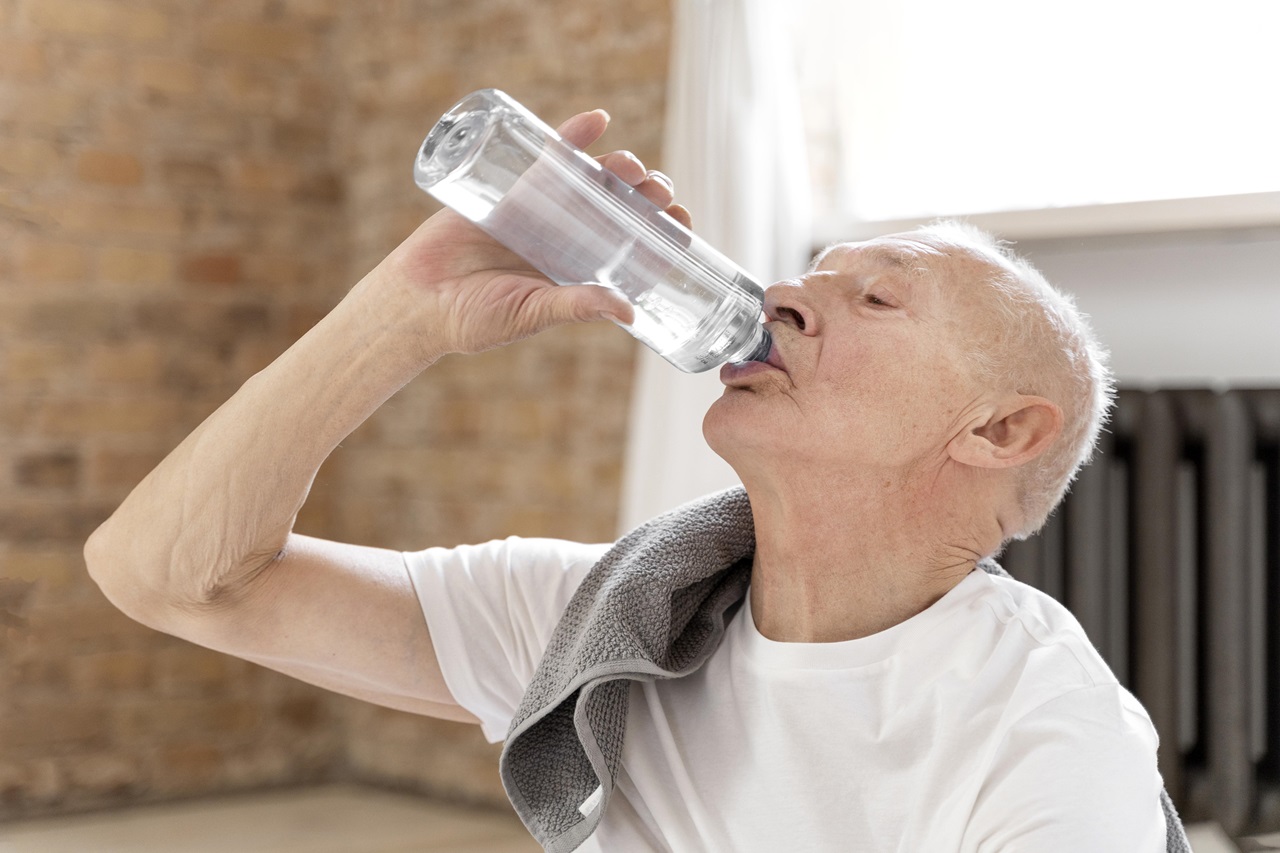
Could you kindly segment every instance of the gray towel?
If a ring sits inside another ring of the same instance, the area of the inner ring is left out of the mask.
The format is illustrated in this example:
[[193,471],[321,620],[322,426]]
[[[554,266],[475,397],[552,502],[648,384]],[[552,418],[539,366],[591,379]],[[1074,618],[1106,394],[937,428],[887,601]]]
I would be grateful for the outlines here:
[[[622,751],[631,682],[684,676],[696,670],[717,649],[727,624],[742,603],[748,587],[755,541],[753,519],[745,490],[738,487],[704,497],[655,518],[618,541],[588,573],[570,601],[512,721],[500,759],[501,780],[520,818],[548,853],[570,853],[595,831],[611,797]],[[1191,853],[1182,825],[1166,792],[1162,791],[1169,853]],[[996,563],[987,559],[978,565],[989,573],[1008,576]]]

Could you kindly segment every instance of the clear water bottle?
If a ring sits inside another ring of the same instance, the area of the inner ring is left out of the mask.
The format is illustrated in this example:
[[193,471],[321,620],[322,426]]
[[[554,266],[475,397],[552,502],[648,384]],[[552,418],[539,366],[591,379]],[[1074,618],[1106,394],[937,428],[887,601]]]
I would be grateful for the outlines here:
[[772,342],[762,324],[763,288],[734,264],[501,91],[487,88],[467,96],[444,115],[426,137],[414,164],[415,183],[431,195],[470,220],[560,285],[595,283],[618,291],[635,307],[634,323],[622,327],[681,370],[693,373],[731,362],[766,359]]

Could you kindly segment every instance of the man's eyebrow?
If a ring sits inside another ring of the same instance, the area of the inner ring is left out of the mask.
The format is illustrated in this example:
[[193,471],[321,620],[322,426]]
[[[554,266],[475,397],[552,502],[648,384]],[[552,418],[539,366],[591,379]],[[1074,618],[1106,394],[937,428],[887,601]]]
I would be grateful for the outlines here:
[[868,252],[877,260],[886,265],[902,271],[905,275],[905,280],[920,279],[930,276],[934,271],[929,262],[930,253],[904,248],[885,246],[873,246],[868,248]]
[[[917,275],[927,272],[928,268],[921,254],[912,250],[889,246],[872,244],[861,248],[860,252],[868,255],[880,263]],[[816,272],[826,258],[839,250],[847,248],[850,244],[835,244],[823,249],[814,256],[808,267],[808,272]]]
[[920,270],[923,266],[917,254],[910,251],[883,246],[869,246],[865,251],[874,258],[883,263],[903,270],[912,272]]

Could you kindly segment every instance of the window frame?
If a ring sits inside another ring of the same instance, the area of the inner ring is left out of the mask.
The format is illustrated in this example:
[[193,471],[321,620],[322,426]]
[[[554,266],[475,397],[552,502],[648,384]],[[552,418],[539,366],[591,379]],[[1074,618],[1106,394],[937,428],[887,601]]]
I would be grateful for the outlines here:
[[1243,229],[1280,225],[1280,190],[1256,193],[1188,198],[1146,200],[1093,205],[1051,207],[905,219],[815,222],[815,243],[822,245],[843,240],[856,240],[909,230],[940,218],[964,220],[1004,238],[1017,240],[1210,230]]

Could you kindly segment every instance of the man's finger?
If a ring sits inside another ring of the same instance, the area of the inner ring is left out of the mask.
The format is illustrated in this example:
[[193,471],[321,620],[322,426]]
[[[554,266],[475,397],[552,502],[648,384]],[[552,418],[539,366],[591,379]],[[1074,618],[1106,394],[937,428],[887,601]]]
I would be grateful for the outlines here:
[[635,186],[645,181],[648,175],[641,161],[628,151],[615,151],[597,158],[603,167],[612,172],[629,185]]
[[578,147],[585,149],[601,137],[609,124],[610,118],[609,114],[601,108],[589,112],[577,114],[566,121],[559,127],[557,132],[566,140]]
[[646,198],[662,210],[674,203],[674,193],[671,182],[660,173],[650,171],[646,179],[634,187]]
[[678,204],[672,204],[665,209],[666,213],[686,228],[692,230],[692,220],[690,212],[682,205]]

